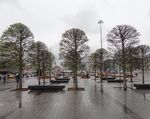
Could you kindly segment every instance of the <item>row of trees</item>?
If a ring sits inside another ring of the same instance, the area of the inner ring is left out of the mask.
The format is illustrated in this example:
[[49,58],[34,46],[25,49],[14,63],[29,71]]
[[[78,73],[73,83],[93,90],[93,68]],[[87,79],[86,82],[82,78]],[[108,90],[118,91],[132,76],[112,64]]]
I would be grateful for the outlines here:
[[6,68],[5,67],[9,68],[13,66],[19,71],[19,87],[21,90],[22,86],[22,80],[23,68],[25,67],[26,63],[30,63],[38,72],[39,86],[40,84],[40,73],[42,69],[42,75],[44,78],[44,83],[45,81],[45,73],[48,68],[49,72],[51,72],[51,70],[52,64],[54,60],[54,55],[49,51],[47,47],[43,42],[39,41],[35,42],[34,39],[34,37],[32,33],[28,27],[21,23],[16,23],[11,25],[3,32],[0,43],[1,55],[1,60],[0,60],[2,64],[5,64],[4,67],[0,67],[2,68]]
[[[32,33],[28,27],[20,23],[15,23],[17,24],[10,25],[10,27],[3,32],[0,43],[1,57],[2,61],[1,64],[4,64],[5,67],[9,65],[18,67],[20,80],[20,88],[22,88],[22,80],[21,78],[22,74],[22,70],[25,64],[25,62],[29,62],[37,69],[38,73],[39,84],[40,86],[40,72],[42,68],[42,74],[44,78],[47,69],[51,73],[52,62],[54,61],[54,56],[48,49],[46,45],[42,42],[38,41],[39,42],[34,42],[34,38]],[[140,33],[133,27],[129,25],[118,25],[112,29],[107,35],[107,40],[109,43],[109,48],[111,51],[112,56],[104,49],[100,49],[96,50],[96,52],[91,54],[90,57],[91,65],[95,72],[96,72],[98,66],[101,71],[104,67],[102,62],[107,62],[112,59],[120,66],[121,66],[123,71],[124,87],[125,91],[127,89],[126,80],[126,69],[129,68],[132,76],[132,70],[142,68],[143,76],[143,84],[144,82],[144,68],[148,66],[149,62],[147,59],[149,56],[150,47],[146,45],[142,45],[138,46],[139,39]],[[73,71],[74,76],[73,77],[76,89],[78,87],[77,74],[78,70],[82,64],[83,59],[87,58],[89,52],[88,39],[85,33],[81,30],[77,28],[73,28],[68,30],[63,33],[61,42],[60,43],[60,60],[61,58],[66,66]],[[51,81],[51,76],[50,79]],[[44,81],[45,82],[45,77]]]
[[[126,72],[127,66],[128,64],[132,77],[132,71],[139,67],[140,68],[142,69],[142,73],[143,79],[142,77],[142,82],[144,85],[144,69],[148,63],[149,62],[146,62],[148,56],[150,52],[150,47],[146,45],[143,45],[137,46],[139,42],[139,38],[140,34],[133,26],[127,25],[118,25],[112,29],[108,34],[107,36],[107,40],[111,46],[115,49],[114,54],[115,54],[114,56],[118,58],[118,64],[121,65],[121,66],[123,70],[124,88],[124,90],[127,90],[126,77]],[[111,49],[113,50],[112,47]],[[138,64],[140,65],[137,65]]]
[[[96,71],[99,67],[100,71],[105,69],[104,65],[108,67],[108,63],[110,66],[110,62],[112,62],[112,61],[119,66],[120,66],[123,72],[124,88],[124,90],[127,90],[126,77],[126,73],[127,69],[130,71],[131,75],[131,83],[132,81],[132,77],[133,73],[132,72],[137,69],[142,69],[142,83],[144,83],[144,72],[145,68],[148,68],[150,64],[149,57],[150,59],[150,47],[146,45],[139,45],[138,46],[140,33],[133,26],[127,25],[116,25],[107,35],[107,39],[109,47],[109,52],[106,50],[102,48],[103,49],[98,49],[93,53],[90,54],[89,58],[90,64],[90,68],[94,69],[95,75],[95,80],[96,78]],[[83,31],[79,29],[73,28],[74,29],[70,29],[67,31],[62,35],[62,39],[60,43],[60,58],[64,60],[64,65],[73,71],[74,75],[74,80],[75,86],[77,89],[77,72],[82,64],[83,58],[87,58],[87,54],[89,50],[89,46],[87,45],[88,39],[84,32]],[[102,79],[102,76],[99,77]]]
[[[142,82],[144,85],[144,70],[147,68],[149,68],[150,62],[150,46],[144,45],[139,45],[138,46],[140,33],[133,27],[129,25],[118,25],[112,29],[107,35],[107,39],[109,47],[109,53],[105,50],[100,48],[103,58],[101,57],[100,53],[98,54],[96,50],[96,52],[91,54],[89,60],[90,58],[91,65],[94,71],[96,72],[97,66],[103,69],[103,67],[100,62],[103,62],[99,59],[104,59],[104,64],[110,60],[115,61],[113,62],[122,68],[123,72],[124,86],[124,90],[127,90],[126,79],[126,73],[127,69],[129,69],[131,76],[131,83],[132,81],[132,77],[133,73],[132,72],[137,69],[141,69],[142,71]],[[106,56],[109,54],[109,57]],[[96,77],[96,73],[95,72],[95,75]]]

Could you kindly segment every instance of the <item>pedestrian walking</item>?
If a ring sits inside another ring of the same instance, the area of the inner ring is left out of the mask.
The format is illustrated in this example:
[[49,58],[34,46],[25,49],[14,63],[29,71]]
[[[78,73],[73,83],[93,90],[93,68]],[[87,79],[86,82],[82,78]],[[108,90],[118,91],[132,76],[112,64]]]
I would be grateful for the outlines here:
[[15,78],[16,76],[16,85],[17,83],[16,87],[19,88],[19,74],[17,72]]
[[137,71],[135,74],[136,78],[138,75]]
[[89,74],[87,72],[87,78],[89,78]]

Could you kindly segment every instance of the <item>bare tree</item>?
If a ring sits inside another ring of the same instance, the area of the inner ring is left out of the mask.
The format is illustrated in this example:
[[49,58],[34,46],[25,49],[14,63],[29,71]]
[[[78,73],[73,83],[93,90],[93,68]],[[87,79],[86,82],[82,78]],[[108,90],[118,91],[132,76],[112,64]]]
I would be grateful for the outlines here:
[[30,46],[32,45],[34,41],[33,38],[34,38],[32,33],[28,27],[21,23],[17,23],[10,25],[9,28],[4,31],[2,36],[2,40],[5,46],[6,45],[10,47],[8,47],[11,52],[9,55],[13,57],[14,58],[15,58],[17,64],[18,62],[19,68],[19,88],[22,89],[22,74],[23,64],[25,60],[28,57],[25,57],[25,55],[29,50]]
[[126,78],[125,74],[126,76],[126,53],[125,48],[129,46],[133,46],[138,43],[139,40],[138,39],[140,35],[135,28],[129,25],[118,25],[112,29],[108,34],[107,36],[107,40],[110,44],[110,45],[115,47],[117,50],[120,49],[121,49],[122,53],[121,52],[122,56],[122,64],[121,62],[123,71],[124,86],[124,90],[127,90]]
[[91,53],[91,55],[89,57],[90,67],[91,65],[92,70],[94,70],[94,75],[96,81],[96,75],[98,65],[99,67],[98,63],[98,59],[99,61],[97,54],[95,53]]
[[52,54],[53,53],[47,50],[43,51],[42,55],[43,53],[42,58],[42,62],[43,76],[43,80],[45,85],[45,79],[46,71],[49,71],[50,82],[51,80],[51,72],[54,59],[54,55]]
[[50,51],[49,50],[47,61],[48,59],[47,65],[48,63],[47,67],[48,65],[49,75],[49,79],[51,82],[51,76],[53,64],[55,59],[54,54]]
[[103,49],[105,48],[100,49],[102,48],[98,49],[94,52],[96,53],[99,60],[98,61],[100,62],[96,62],[99,64],[100,70],[100,80],[102,84],[102,82],[103,74],[102,76],[104,69],[104,62],[103,64],[104,60],[106,60],[108,58],[108,54],[107,50]]
[[150,46],[145,45],[141,45],[137,47],[139,52],[141,64],[142,76],[142,84],[146,83],[145,82],[144,73],[145,69],[147,66],[148,64],[149,66],[149,62],[146,61],[148,61],[147,58],[147,57],[150,53]]
[[133,70],[137,69],[138,67],[137,63],[138,65],[139,63],[139,59],[138,61],[139,58],[138,57],[139,53],[137,48],[135,47],[130,46],[126,48],[126,53],[127,59],[126,57],[127,62],[126,60],[126,65],[129,66],[130,74],[130,79],[132,84],[132,82],[133,78],[132,80],[133,76]]
[[40,41],[38,41],[34,43],[30,48],[30,50],[29,55],[31,64],[36,67],[38,75],[38,83],[40,86],[40,77],[42,66],[43,55],[43,51],[48,50],[47,46],[42,42]]
[[68,30],[64,33],[63,33],[61,42],[60,43],[60,58],[64,59],[68,62],[69,62],[70,67],[73,72],[74,76],[75,89],[76,88],[78,88],[77,73],[78,67],[83,58],[85,57],[87,52],[89,49],[88,44],[87,46],[88,39],[85,33],[81,30],[76,28],[73,28]]
[[[125,50],[126,55],[125,53],[126,57],[126,65],[125,63],[126,68],[128,68],[130,72],[130,80],[132,83],[133,74],[133,70],[138,69],[138,65],[136,64],[139,64],[138,55],[138,51],[136,47],[128,46],[130,47],[126,47]],[[123,51],[119,50],[114,54],[114,59],[115,59],[119,67],[123,66],[122,65],[122,59],[123,61],[122,56],[122,52]]]

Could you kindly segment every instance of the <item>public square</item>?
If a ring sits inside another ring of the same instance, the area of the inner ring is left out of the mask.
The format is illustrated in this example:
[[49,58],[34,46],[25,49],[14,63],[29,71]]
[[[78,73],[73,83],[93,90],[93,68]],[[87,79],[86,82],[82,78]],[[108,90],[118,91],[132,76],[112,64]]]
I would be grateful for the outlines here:
[[0,119],[150,119],[150,6],[150,0],[0,0]]
[[[67,88],[73,84],[71,79],[63,91],[55,92],[41,92],[35,91],[37,92],[23,91],[11,91],[15,89],[16,83],[12,81],[4,85],[1,81],[0,88],[0,119],[149,119],[150,115],[149,111],[150,109],[150,90],[142,91],[134,90],[136,89],[131,90],[130,88],[126,91],[124,91],[121,84],[115,83],[111,83],[103,82],[102,87],[98,80],[96,82],[92,78],[88,79],[79,79],[79,87],[84,87],[86,91],[67,91]],[[35,84],[33,83],[37,83],[37,79],[35,77],[31,77],[29,80],[24,79],[23,87],[27,86],[29,82]],[[127,83],[129,88],[130,86],[130,82]],[[136,82],[141,80],[134,79]],[[145,76],[149,77],[149,73]],[[140,75],[137,77],[140,78]],[[21,101],[21,106],[20,104]]]

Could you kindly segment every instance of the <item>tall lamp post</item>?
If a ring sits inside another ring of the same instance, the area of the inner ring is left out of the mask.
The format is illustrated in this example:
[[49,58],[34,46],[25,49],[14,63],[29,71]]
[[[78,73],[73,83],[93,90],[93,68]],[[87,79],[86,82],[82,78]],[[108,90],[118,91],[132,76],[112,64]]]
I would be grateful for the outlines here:
[[101,48],[100,52],[101,50],[100,55],[100,81],[102,84],[102,77],[103,73],[102,75],[103,63],[103,54],[102,47],[103,49],[102,44],[102,24],[105,23],[101,20],[100,19],[98,23],[100,26],[100,38]]

